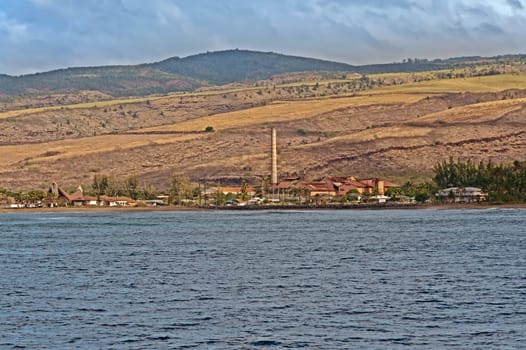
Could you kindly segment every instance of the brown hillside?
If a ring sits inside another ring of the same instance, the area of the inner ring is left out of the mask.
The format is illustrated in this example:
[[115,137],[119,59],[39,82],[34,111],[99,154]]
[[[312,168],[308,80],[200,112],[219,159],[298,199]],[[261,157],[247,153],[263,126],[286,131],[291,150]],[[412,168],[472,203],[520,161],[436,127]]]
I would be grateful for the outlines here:
[[[428,81],[378,88],[358,94],[346,90],[336,91],[330,82],[300,84],[301,90],[285,85],[153,97],[130,100],[99,101],[85,104],[10,111],[0,114],[0,186],[12,189],[44,188],[50,181],[57,181],[65,186],[89,185],[94,174],[100,173],[122,178],[135,175],[144,183],[162,189],[167,187],[173,173],[182,174],[196,181],[225,182],[240,178],[255,179],[269,175],[269,158],[270,126],[278,128],[279,170],[282,175],[304,173],[312,179],[327,174],[350,174],[358,176],[384,176],[399,180],[428,178],[435,162],[449,156],[500,161],[526,160],[523,151],[526,144],[526,75],[501,75],[485,77]],[[204,133],[206,126],[212,126],[216,132]]]

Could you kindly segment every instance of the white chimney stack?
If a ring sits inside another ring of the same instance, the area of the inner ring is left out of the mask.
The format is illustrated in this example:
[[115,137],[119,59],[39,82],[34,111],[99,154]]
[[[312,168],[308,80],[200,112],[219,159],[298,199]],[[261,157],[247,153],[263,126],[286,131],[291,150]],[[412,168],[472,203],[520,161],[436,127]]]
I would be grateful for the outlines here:
[[276,134],[276,130],[275,128],[271,128],[271,161],[272,165],[271,174],[271,184],[273,185],[277,185],[278,183],[277,162],[277,147]]

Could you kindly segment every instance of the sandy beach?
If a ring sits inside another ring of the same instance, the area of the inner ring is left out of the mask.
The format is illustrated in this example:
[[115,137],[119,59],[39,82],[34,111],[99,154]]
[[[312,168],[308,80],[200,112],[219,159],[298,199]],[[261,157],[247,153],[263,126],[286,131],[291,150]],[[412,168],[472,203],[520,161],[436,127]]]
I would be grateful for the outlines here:
[[397,205],[381,206],[377,205],[343,206],[264,206],[238,207],[193,207],[171,206],[139,207],[66,207],[44,208],[16,208],[18,209],[4,208],[0,209],[0,213],[32,213],[63,212],[143,212],[150,211],[154,212],[175,211],[230,211],[275,210],[378,210],[452,210],[506,208],[512,208],[517,209],[526,208],[526,203],[493,204],[491,203],[460,203],[456,204],[440,204],[404,205]]

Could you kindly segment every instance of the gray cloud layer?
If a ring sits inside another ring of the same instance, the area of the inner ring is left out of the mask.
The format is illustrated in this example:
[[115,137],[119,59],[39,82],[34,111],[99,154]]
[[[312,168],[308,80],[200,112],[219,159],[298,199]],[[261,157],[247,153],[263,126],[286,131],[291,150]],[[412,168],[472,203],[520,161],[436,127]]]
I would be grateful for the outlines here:
[[521,0],[370,0],[366,1],[324,0],[266,0],[254,1],[232,0],[148,0],[5,0],[0,6],[0,73],[19,74],[71,66],[136,63],[157,60],[176,55],[181,56],[207,51],[235,48],[244,48],[317,57],[357,64],[389,62],[409,57],[442,57],[526,52],[526,43],[521,37],[526,27],[526,11]]

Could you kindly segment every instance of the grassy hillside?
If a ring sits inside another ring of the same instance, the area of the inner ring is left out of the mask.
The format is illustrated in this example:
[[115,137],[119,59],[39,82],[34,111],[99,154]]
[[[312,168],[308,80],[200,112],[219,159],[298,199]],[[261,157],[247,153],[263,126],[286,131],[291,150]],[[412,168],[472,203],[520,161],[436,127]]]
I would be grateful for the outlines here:
[[[279,169],[281,176],[306,173],[308,178],[316,178],[325,174],[386,177],[400,181],[426,179],[437,161],[449,158],[502,161],[526,160],[523,150],[526,145],[526,75],[511,74],[469,78],[441,79],[413,82],[407,79],[410,75],[371,76],[371,79],[400,79],[401,83],[391,86],[373,85],[366,91],[353,92],[351,80],[296,83],[273,87],[254,87],[68,105],[5,112],[0,119],[0,187],[15,189],[43,188],[53,180],[66,186],[89,185],[94,174],[105,174],[120,178],[136,175],[142,184],[152,185],[159,189],[167,188],[172,174],[181,174],[195,181],[226,182],[233,178],[256,179],[269,174],[269,132],[271,125],[278,129]],[[212,126],[215,132],[204,132],[207,126]]]
[[198,88],[211,85],[221,85],[234,82],[243,82],[269,78],[277,74],[310,71],[352,71],[354,67],[346,64],[307,58],[260,52],[239,50],[230,50],[196,55],[183,58],[171,58],[157,63],[125,66],[113,66],[70,68],[41,73],[26,75],[18,77],[0,76],[0,95],[12,95],[74,92],[84,90],[96,90],[115,96],[135,96],[182,91],[192,91]]
[[220,85],[235,82],[251,81],[263,79],[285,73],[316,71],[355,71],[356,67],[346,64],[302,57],[284,55],[271,52],[261,52],[242,50],[223,51],[199,54],[181,59],[173,58],[151,65],[162,71],[196,78],[213,84]]
[[71,93],[83,90],[95,90],[104,92],[114,96],[139,95],[137,96],[159,93],[165,93],[175,91],[190,91],[207,84],[189,77],[165,72],[143,65],[137,66],[121,66],[74,68],[62,69],[49,72],[26,75],[18,77],[6,77],[0,88],[0,94],[7,95],[39,94],[52,93]]
[[[309,58],[285,55],[271,52],[262,52],[242,50],[228,50],[201,54],[180,58],[175,57],[155,63],[125,66],[111,66],[70,68],[16,77],[0,75],[0,102],[10,97],[23,95],[70,94],[88,90],[96,91],[116,97],[129,96],[144,96],[154,94],[195,91],[200,88],[233,83],[252,84],[259,80],[267,80],[277,76],[310,72],[333,72],[368,74],[406,72],[420,72],[428,70],[440,70],[471,66],[483,63],[491,66],[485,74],[497,74],[506,72],[505,66],[524,61],[524,56],[502,56],[490,58],[472,57],[430,61],[413,59],[398,63],[376,65],[354,66],[348,64]],[[444,77],[453,77],[451,72],[443,72]]]

